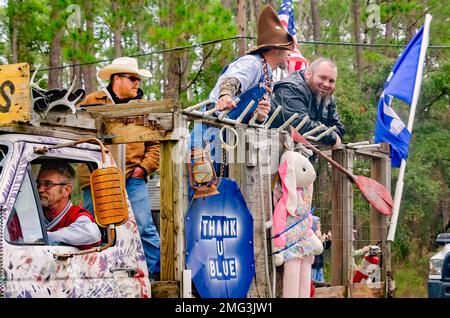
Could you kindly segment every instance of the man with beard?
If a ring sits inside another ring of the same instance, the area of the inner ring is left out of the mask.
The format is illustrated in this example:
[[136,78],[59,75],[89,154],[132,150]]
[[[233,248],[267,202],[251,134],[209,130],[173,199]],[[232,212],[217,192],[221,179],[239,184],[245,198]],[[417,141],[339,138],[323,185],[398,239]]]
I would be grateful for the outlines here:
[[55,160],[44,163],[41,167],[36,182],[45,218],[49,243],[52,245],[69,245],[77,247],[81,249],[88,249],[101,243],[101,233],[90,212],[78,206],[73,205],[70,199],[73,186],[73,181],[75,173],[73,168],[67,163]]
[[[338,113],[333,94],[335,87],[337,75],[337,67],[330,59],[324,58],[319,58],[313,62],[306,70],[294,72],[283,80],[276,83],[274,87],[274,93],[272,99],[272,112],[281,104],[282,110],[273,123],[273,127],[279,127],[295,113],[300,115],[291,123],[295,128],[305,116],[309,116],[310,121],[299,130],[301,134],[305,133],[323,124],[328,128],[334,126],[338,129],[319,141],[330,146],[333,150],[338,148],[342,142],[342,138],[345,133],[345,128],[342,123]],[[320,130],[316,135],[321,134]]]

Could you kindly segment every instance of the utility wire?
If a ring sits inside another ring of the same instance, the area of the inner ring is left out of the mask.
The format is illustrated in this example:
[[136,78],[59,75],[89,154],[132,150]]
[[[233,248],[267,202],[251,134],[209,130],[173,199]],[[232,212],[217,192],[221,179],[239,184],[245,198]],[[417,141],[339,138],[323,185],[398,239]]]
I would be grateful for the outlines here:
[[[235,36],[226,38],[189,45],[149,52],[132,55],[129,55],[129,57],[137,57],[146,56],[165,53],[185,50],[223,42],[232,40],[247,39],[255,40],[255,37],[245,36]],[[343,42],[310,41],[303,41],[299,40],[298,43],[309,45],[324,45],[347,46],[377,47],[388,48],[403,48],[407,45],[381,44],[353,43]],[[74,64],[60,66],[51,68],[47,68],[39,69],[39,72],[53,70],[62,69],[70,67],[79,66],[91,65],[100,63],[107,62],[114,60],[116,58],[109,58],[107,59],[99,60],[91,62],[86,62]],[[444,45],[431,45],[427,48],[434,49],[449,49],[450,46]],[[32,69],[31,72],[35,72]]]

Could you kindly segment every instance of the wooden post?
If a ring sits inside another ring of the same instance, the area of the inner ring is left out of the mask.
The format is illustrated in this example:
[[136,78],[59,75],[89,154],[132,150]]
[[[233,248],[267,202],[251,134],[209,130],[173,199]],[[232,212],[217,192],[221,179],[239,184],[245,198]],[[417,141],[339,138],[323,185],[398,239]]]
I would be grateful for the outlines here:
[[126,162],[125,157],[126,155],[125,150],[126,145],[124,144],[111,144],[113,145],[108,145],[108,149],[111,153],[117,166],[120,170],[123,176],[127,175],[126,174]]
[[[187,206],[187,200],[185,180],[185,163],[181,159],[181,155],[186,143],[181,135],[178,140],[169,140],[160,141],[160,150],[161,208],[161,281],[182,281],[182,273],[185,267],[184,252],[184,213],[183,209]],[[185,127],[182,116],[175,116],[174,121],[177,127]],[[177,153],[172,155],[173,151]]]
[[[253,128],[248,128],[245,133],[246,137],[246,148],[245,175],[244,189],[243,193],[248,207],[251,212],[253,219],[253,227],[255,270],[255,277],[249,290],[248,297],[253,298],[265,298],[270,297],[268,290],[269,287],[265,271],[266,259],[264,244],[268,244],[263,240],[263,231],[265,231],[262,210],[260,192],[259,167],[258,156],[257,154],[260,140],[264,138],[258,130]],[[268,189],[263,189],[264,193],[268,193]],[[267,208],[267,203],[264,201],[265,208]]]
[[[387,221],[387,217],[371,207],[371,220],[370,218],[371,227],[370,236],[371,244],[375,244],[380,241],[381,241],[380,247],[382,252],[381,275],[381,281],[387,282],[387,270],[390,270],[390,261],[391,263],[390,253],[386,242],[388,226]],[[389,192],[391,191],[391,178],[390,161],[387,153],[384,158],[380,158],[372,157],[371,164],[371,178],[384,185]],[[385,289],[385,298],[387,295],[387,289]]]
[[[333,171],[332,194],[332,230],[333,242],[331,248],[331,261],[332,265],[331,272],[331,280],[333,286],[349,286],[352,279],[352,253],[353,245],[352,241],[353,219],[353,187],[349,178],[335,169]],[[332,155],[333,159],[351,172],[353,168],[353,162],[354,154],[353,150],[346,149],[333,151]],[[350,291],[349,287],[347,290]]]
[[[236,181],[245,197],[245,169],[246,171],[245,162],[246,150],[245,130],[242,128],[236,128],[236,133],[237,131],[239,141],[237,146],[234,150],[233,156],[229,156],[231,161],[228,166],[229,168],[229,176]],[[234,145],[235,139],[229,142]]]

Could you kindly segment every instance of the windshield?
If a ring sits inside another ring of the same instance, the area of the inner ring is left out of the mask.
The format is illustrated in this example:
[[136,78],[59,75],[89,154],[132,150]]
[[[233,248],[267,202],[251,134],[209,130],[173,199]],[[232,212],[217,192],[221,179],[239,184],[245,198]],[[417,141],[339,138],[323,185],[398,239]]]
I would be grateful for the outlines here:
[[0,145],[0,178],[1,178],[4,165],[6,161],[6,155],[8,151],[8,147],[4,145]]

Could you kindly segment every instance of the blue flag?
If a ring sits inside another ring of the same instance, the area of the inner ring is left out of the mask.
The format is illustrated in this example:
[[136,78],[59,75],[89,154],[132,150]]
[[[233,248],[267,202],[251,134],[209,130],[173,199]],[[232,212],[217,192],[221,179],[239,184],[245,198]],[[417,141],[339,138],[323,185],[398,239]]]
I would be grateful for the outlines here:
[[379,99],[377,116],[375,128],[375,142],[386,142],[390,144],[390,154],[392,167],[400,167],[401,161],[407,159],[408,155],[411,136],[410,132],[391,106],[392,100],[395,97],[411,105],[413,97],[417,71],[419,66],[419,59],[423,36],[423,26],[408,45],[397,61],[385,84],[384,90]]

